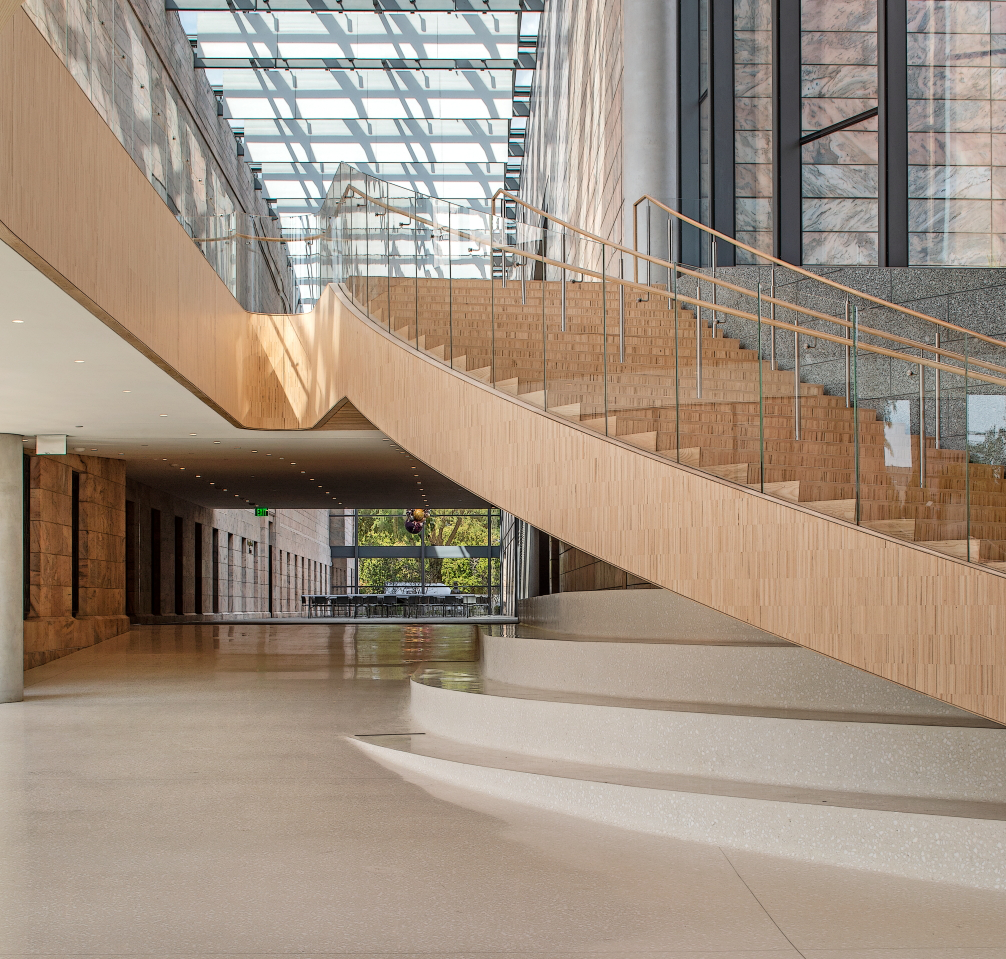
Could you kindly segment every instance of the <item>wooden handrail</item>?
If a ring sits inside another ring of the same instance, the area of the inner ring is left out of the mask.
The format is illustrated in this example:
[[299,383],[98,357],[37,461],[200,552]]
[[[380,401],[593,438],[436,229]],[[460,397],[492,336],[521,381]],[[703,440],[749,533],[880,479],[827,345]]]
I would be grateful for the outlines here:
[[[636,232],[638,205],[644,201],[652,203],[672,216],[685,223],[785,269],[826,285],[850,295],[914,318],[931,322],[941,327],[965,334],[998,346],[1006,346],[1004,342],[993,337],[979,333],[938,318],[890,302],[844,285],[760,251],[749,245],[736,240],[712,228],[706,226],[676,211],[646,193],[633,204],[634,240]],[[932,351],[932,347],[918,343],[917,348]]]
[[[1006,367],[929,344],[857,324],[858,335],[878,337],[921,352],[919,357],[907,357],[904,353],[857,341],[857,349],[963,376],[964,369],[922,358],[923,352],[968,364],[968,376],[996,385],[1006,385],[1006,379],[976,373],[975,366],[1006,377]],[[694,270],[628,248],[585,231],[553,216],[504,190],[497,190],[492,199],[493,210],[499,197],[503,196],[569,230],[605,246],[711,284],[754,298],[756,292]],[[781,261],[768,258],[785,267],[844,291],[914,317],[933,321],[939,325],[974,336],[999,346],[1006,346],[1000,341],[858,292]],[[576,266],[573,272],[643,292],[673,299],[675,294],[658,287]],[[763,294],[761,302],[850,329],[852,322]],[[350,184],[340,198],[339,205],[351,194],[355,194],[379,206],[443,232],[446,228],[409,211],[394,207]],[[570,264],[504,244],[497,244],[490,239],[490,251],[498,250],[562,269],[571,270]],[[753,321],[759,319],[753,314],[679,293],[677,299],[715,312]],[[796,326],[762,317],[762,325],[800,333],[849,346],[850,339],[819,331],[807,331]],[[754,253],[758,251],[676,213],[657,201],[652,201],[681,219]],[[470,233],[451,229],[450,233],[469,240],[477,239]],[[644,195],[633,207],[649,198]]]

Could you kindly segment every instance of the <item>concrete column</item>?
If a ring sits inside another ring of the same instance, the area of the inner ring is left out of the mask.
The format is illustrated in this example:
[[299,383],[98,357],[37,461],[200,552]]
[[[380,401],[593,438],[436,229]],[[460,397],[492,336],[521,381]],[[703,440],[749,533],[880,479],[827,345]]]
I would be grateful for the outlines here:
[[21,435],[0,434],[0,703],[19,702],[23,699],[24,667],[23,610],[23,451]]
[[[623,244],[631,248],[633,234],[632,205],[642,194],[649,194],[673,207],[678,192],[677,177],[677,16],[678,6],[662,0],[623,0],[623,85],[622,89],[623,163]],[[665,236],[653,236],[653,255],[666,256]],[[640,249],[646,248],[643,236],[644,220],[640,217]],[[631,265],[626,263],[626,277]]]

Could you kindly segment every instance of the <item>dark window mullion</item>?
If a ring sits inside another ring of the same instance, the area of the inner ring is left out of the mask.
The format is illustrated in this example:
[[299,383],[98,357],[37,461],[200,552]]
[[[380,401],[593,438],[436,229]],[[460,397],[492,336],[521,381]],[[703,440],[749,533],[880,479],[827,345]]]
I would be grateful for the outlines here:
[[878,266],[909,266],[908,231],[907,32],[907,0],[878,0],[878,163],[879,211]]
[[[734,0],[710,0],[710,80],[712,92],[712,124],[710,142],[712,168],[711,224],[713,228],[731,237],[735,235],[735,177],[734,132],[735,122],[734,99]],[[719,243],[717,251],[718,266],[732,266],[735,262],[735,249],[729,243]]]
[[773,140],[774,162],[774,252],[777,257],[795,265],[802,264],[802,173],[800,140],[802,131],[801,96],[801,20],[800,0],[773,0],[773,73],[774,135]]

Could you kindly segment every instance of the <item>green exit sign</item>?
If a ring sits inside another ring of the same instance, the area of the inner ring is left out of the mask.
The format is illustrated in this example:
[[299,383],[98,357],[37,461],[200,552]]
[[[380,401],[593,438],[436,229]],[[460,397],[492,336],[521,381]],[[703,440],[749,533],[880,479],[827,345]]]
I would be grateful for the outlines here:
[[256,517],[267,517],[269,514],[269,508],[256,507],[255,512]]

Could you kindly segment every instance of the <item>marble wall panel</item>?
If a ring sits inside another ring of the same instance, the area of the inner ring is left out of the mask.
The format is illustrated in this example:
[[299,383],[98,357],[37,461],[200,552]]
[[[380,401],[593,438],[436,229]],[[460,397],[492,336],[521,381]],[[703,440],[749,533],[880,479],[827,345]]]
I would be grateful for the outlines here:
[[876,232],[878,225],[878,214],[876,201],[868,199],[848,198],[809,198],[804,200],[803,211],[803,229],[808,232]]
[[772,178],[772,168],[770,164],[736,164],[735,169],[735,194],[739,197],[771,197],[773,185]]
[[735,106],[735,130],[771,130],[772,122],[772,100],[768,97],[751,97],[747,98],[737,97],[734,102]]
[[801,46],[802,50],[802,63],[807,64],[848,64],[875,65],[877,60],[876,34],[856,32],[829,32],[807,31],[802,34]]
[[803,197],[877,197],[878,193],[877,165],[815,165],[803,164]]
[[1006,198],[999,200],[994,200],[991,205],[992,209],[992,234],[1000,236],[1006,233]]
[[982,200],[947,199],[945,200],[909,199],[909,230],[913,233],[983,233],[988,234],[991,230],[991,202]]
[[908,100],[908,131],[933,131],[990,133],[992,128],[991,105],[989,101],[960,100],[962,101],[926,100]]
[[736,64],[734,72],[734,84],[735,94],[739,97],[772,97],[772,68],[770,63],[762,63],[760,64]]
[[930,66],[913,66],[908,68],[908,98],[913,99],[944,98],[949,99],[987,99],[991,96],[993,72],[987,68],[964,66],[949,66],[937,69]]
[[734,29],[741,31],[763,31],[770,34],[772,26],[771,6],[762,0],[734,0]]
[[992,237],[987,233],[936,233],[912,232],[909,237],[910,263],[937,263],[953,266],[999,266],[1006,261],[996,260],[993,254]]
[[[877,106],[877,100],[869,98],[823,98],[805,99],[802,104],[803,129],[808,132],[824,128]],[[856,128],[866,130],[877,130],[876,117],[862,121]]]
[[992,167],[992,196],[994,200],[1001,200],[1006,199],[1006,166]]
[[735,169],[735,229],[747,237],[749,242],[767,251],[772,249],[772,199],[774,187],[772,172],[773,110],[771,71],[772,53],[771,37],[772,7],[770,0],[734,0],[733,34],[735,55],[734,149]]
[[814,164],[876,164],[878,156],[878,132],[859,129],[862,125],[858,124],[854,127],[813,141],[802,148],[803,162]]
[[941,67],[945,65],[957,65],[973,67],[1000,65],[992,55],[993,41],[991,34],[977,34],[913,33],[909,32],[907,39],[907,57],[909,66],[935,65]]
[[739,163],[772,164],[772,136],[770,131],[737,131],[735,139],[735,161]]
[[908,193],[911,198],[955,199],[990,199],[992,187],[992,168],[987,166],[922,166],[910,165],[908,172]]
[[1002,162],[1006,166],[1006,136],[998,148],[996,136],[980,133],[948,133],[941,131],[917,131],[908,133],[909,164],[926,166],[933,165],[992,165],[997,149],[1001,150]]
[[772,38],[771,31],[757,31],[743,32],[735,31],[734,50],[735,63],[743,65],[750,64],[762,64],[771,63],[772,51]]
[[907,22],[909,31],[914,32],[989,33],[991,28],[991,14],[989,0],[907,0]]
[[875,32],[877,28],[876,0],[843,0],[839,3],[832,0],[803,0],[801,7],[801,25],[803,30],[836,31],[860,31]]
[[805,265],[851,265],[874,266],[878,263],[876,233],[847,233],[835,232],[819,233],[805,232],[803,238],[803,257]]
[[875,98],[877,94],[877,77],[875,71],[865,70],[860,65],[820,65],[812,64],[803,66],[801,70],[802,96],[806,98],[826,97],[835,98]]
[[770,198],[744,197],[738,197],[735,204],[736,226],[737,230],[751,232],[759,232],[772,231],[772,208]]
[[[770,252],[772,248],[772,241],[773,235],[771,231],[737,231],[736,238],[739,242],[744,243],[758,250]],[[765,262],[754,255],[740,249],[737,253],[737,264],[751,264]]]

